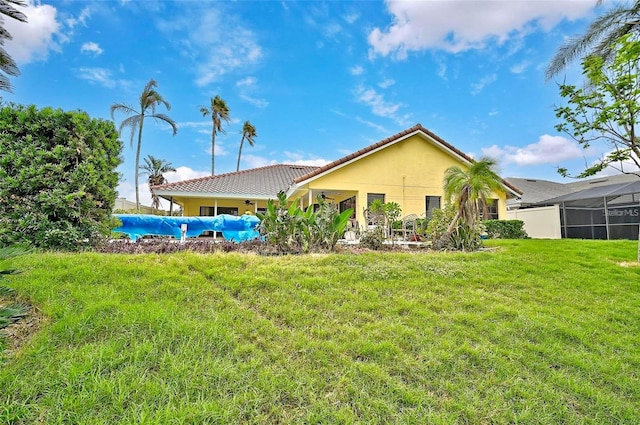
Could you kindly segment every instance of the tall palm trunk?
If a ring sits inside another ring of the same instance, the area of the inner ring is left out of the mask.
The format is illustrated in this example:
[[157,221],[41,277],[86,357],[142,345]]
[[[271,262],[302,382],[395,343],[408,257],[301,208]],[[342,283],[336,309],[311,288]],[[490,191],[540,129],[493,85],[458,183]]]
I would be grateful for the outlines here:
[[141,143],[143,127],[144,120],[144,116],[140,119],[138,139],[137,146],[135,164],[135,183],[136,205],[136,209],[138,214],[140,214],[139,188],[139,165],[141,149]]
[[215,128],[214,126],[214,131],[212,131],[212,139],[211,146],[212,150],[211,167],[211,175],[214,176],[215,174],[215,137],[216,135]]
[[239,171],[240,162],[242,149],[244,140],[244,135],[243,137],[240,144],[238,156],[237,162],[237,166],[236,171]]

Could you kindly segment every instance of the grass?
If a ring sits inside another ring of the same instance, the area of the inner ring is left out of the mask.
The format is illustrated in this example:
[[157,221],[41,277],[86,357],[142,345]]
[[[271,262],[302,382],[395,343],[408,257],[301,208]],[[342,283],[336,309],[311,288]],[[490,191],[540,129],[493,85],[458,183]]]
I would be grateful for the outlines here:
[[96,424],[311,423],[537,423],[638,423],[640,403],[640,267],[620,265],[634,261],[637,244],[632,241],[524,241],[488,242],[496,250],[469,254],[401,253],[267,257],[231,253],[211,255],[182,253],[169,255],[35,254],[10,260],[24,272],[7,282],[38,308],[45,319],[38,331],[19,351],[0,359],[0,424]]

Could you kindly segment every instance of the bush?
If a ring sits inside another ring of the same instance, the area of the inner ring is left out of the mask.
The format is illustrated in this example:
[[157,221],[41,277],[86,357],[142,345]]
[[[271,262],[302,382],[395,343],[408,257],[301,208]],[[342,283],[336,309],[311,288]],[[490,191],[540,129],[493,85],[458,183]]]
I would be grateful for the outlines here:
[[494,239],[524,239],[529,237],[523,228],[524,222],[521,220],[485,220],[484,224],[486,228],[487,237]]
[[34,106],[9,105],[0,109],[0,222],[0,246],[6,246],[16,243],[27,243],[38,247],[72,249],[90,245],[109,233],[110,214],[114,205],[119,177],[116,168],[121,162],[122,143],[112,122],[91,118],[84,112],[66,112],[49,108],[38,109]]
[[377,227],[373,229],[363,232],[360,237],[359,244],[361,247],[373,250],[378,250],[382,249],[383,245],[384,237],[384,232],[381,227]]
[[319,209],[315,212],[310,205],[304,212],[296,201],[287,207],[286,193],[280,192],[278,196],[278,201],[269,200],[264,214],[256,213],[261,222],[257,229],[263,237],[281,253],[294,253],[318,251],[330,251],[334,249],[338,240],[343,234],[353,210],[349,209],[340,213],[334,204],[325,203],[322,199],[318,198]]
[[441,239],[445,234],[449,226],[455,217],[456,213],[456,207],[452,204],[446,204],[444,208],[440,209],[433,209],[432,213],[432,217],[428,222],[426,229],[426,234],[434,241]]

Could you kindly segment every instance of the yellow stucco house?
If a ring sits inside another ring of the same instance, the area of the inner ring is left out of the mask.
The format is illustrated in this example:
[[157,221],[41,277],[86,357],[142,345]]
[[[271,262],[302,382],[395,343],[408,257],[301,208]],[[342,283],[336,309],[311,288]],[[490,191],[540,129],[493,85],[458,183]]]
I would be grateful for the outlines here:
[[[156,186],[153,189],[157,195],[182,206],[183,214],[187,216],[207,216],[221,214],[233,214],[254,213],[265,209],[268,199],[275,199],[278,192],[284,191],[290,201],[298,201],[303,208],[315,203],[318,196],[339,205],[341,211],[352,207],[359,224],[364,222],[364,211],[373,200],[380,199],[384,202],[397,202],[402,209],[402,215],[414,214],[430,216],[432,208],[439,208],[444,204],[443,181],[445,170],[453,165],[468,166],[473,160],[462,152],[419,124],[321,167],[315,167],[281,164]],[[506,219],[506,198],[521,195],[521,191],[503,180],[508,192],[495,194],[495,201],[490,209],[491,218]]]

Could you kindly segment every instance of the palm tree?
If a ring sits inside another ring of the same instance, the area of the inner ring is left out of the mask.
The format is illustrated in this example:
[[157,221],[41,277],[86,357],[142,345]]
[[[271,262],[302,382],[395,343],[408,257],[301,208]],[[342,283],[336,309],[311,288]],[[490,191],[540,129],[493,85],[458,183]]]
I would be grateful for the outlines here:
[[506,191],[502,180],[494,170],[497,162],[493,159],[485,157],[475,161],[465,170],[458,166],[449,167],[445,172],[444,183],[445,198],[453,202],[457,209],[456,215],[449,227],[447,234],[451,234],[456,224],[461,223],[471,229],[475,228],[480,216],[481,209],[485,208],[492,193]]
[[[14,19],[21,22],[27,22],[27,17],[21,12],[14,7],[15,6],[27,7],[25,0],[0,0],[0,71],[11,76],[19,76],[20,72],[16,63],[3,47],[5,40],[10,40],[14,37],[4,28],[4,16]],[[0,74],[0,90],[11,92],[12,90],[12,86],[7,76]]]
[[157,209],[160,207],[160,197],[154,193],[153,187],[167,183],[164,173],[177,171],[172,165],[172,164],[164,160],[156,158],[150,154],[148,157],[144,158],[145,164],[140,166],[140,170],[144,170],[142,174],[148,175],[148,183],[152,198],[152,208]]
[[[572,61],[579,57],[594,55],[602,57],[606,60],[611,59],[615,50],[614,46],[617,39],[624,35],[632,33],[640,35],[640,0],[636,0],[632,3],[621,4],[611,9],[591,23],[584,34],[570,39],[559,49],[549,64],[546,71],[546,79],[549,80],[560,72]],[[598,0],[597,5],[601,5],[604,1]]]
[[211,146],[212,150],[211,169],[211,176],[215,175],[215,139],[218,132],[225,134],[226,132],[222,127],[222,122],[224,119],[228,124],[230,120],[229,115],[229,109],[225,101],[218,95],[211,99],[211,103],[209,108],[205,106],[200,106],[200,112],[205,116],[211,114],[212,124]]
[[140,213],[139,192],[139,165],[144,119],[151,118],[164,122],[170,125],[173,131],[173,135],[177,134],[178,127],[176,122],[168,116],[160,113],[156,113],[156,107],[160,105],[164,105],[168,111],[172,107],[156,90],[157,84],[155,80],[151,79],[146,85],[139,98],[140,106],[139,111],[125,104],[117,103],[110,107],[112,120],[115,112],[121,112],[130,116],[121,122],[118,130],[121,135],[125,127],[131,128],[130,141],[132,148],[135,130],[138,129],[138,134],[135,164],[135,180],[136,202],[137,213]]
[[256,129],[247,119],[243,126],[241,143],[240,144],[237,163],[237,167],[236,171],[239,171],[240,162],[243,143],[246,140],[252,148],[255,144],[255,137],[257,137]]

